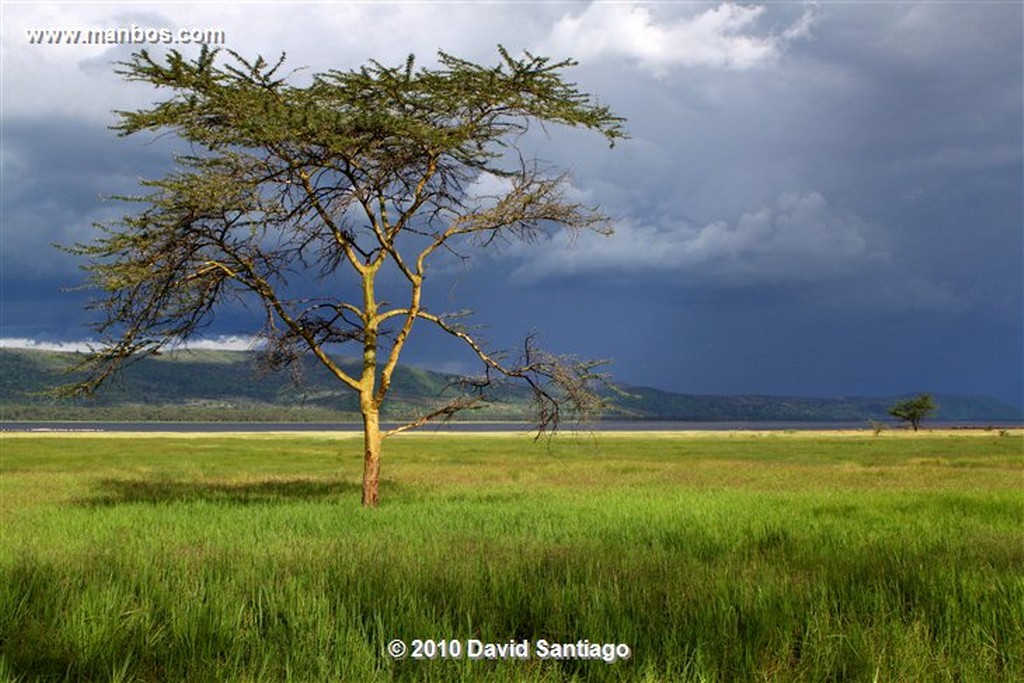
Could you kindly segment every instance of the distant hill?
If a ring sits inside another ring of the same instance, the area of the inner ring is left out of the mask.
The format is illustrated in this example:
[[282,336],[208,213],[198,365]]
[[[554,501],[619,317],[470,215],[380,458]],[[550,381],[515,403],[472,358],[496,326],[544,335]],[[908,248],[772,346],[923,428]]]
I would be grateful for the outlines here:
[[[38,394],[69,379],[64,370],[75,360],[75,353],[0,348],[0,417],[5,420],[106,420],[273,421],[320,422],[354,420],[358,418],[357,398],[319,367],[310,364],[299,384],[286,373],[268,374],[259,372],[252,354],[239,351],[183,351],[145,359],[133,365],[93,399],[55,400]],[[888,419],[887,408],[903,397],[843,398],[696,395],[672,393],[644,387],[624,387],[627,396],[613,396],[614,408],[603,417],[612,419],[710,421],[860,421]],[[390,401],[385,410],[385,419],[408,418],[443,400],[456,377],[409,366],[396,368]],[[1022,421],[1022,411],[992,398],[936,394],[936,420],[993,423]],[[509,388],[484,408],[464,413],[462,419],[485,420],[515,420],[528,418],[529,395],[523,388]],[[355,373],[357,361],[340,359],[341,366]]]
[[[645,388],[628,390],[637,398],[618,401],[623,410],[636,409],[637,419],[653,419],[707,421],[789,421],[828,422],[889,420],[888,409],[898,401],[911,396],[821,398],[750,395],[701,395],[679,394]],[[933,395],[939,409],[929,419],[951,422],[1018,422],[1024,419],[1022,412],[1010,405],[989,397],[954,395]]]

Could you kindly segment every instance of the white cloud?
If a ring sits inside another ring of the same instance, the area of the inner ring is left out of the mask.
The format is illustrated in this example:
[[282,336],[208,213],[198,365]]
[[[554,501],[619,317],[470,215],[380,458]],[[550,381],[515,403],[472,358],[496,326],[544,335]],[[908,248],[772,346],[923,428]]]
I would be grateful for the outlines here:
[[308,67],[309,72],[356,68],[374,58],[385,64],[400,64],[412,52],[420,65],[435,64],[439,48],[469,59],[492,62],[497,59],[496,44],[505,43],[512,51],[535,42],[544,32],[554,10],[539,6],[535,16],[528,17],[516,4],[489,6],[486,12],[471,4],[425,3],[163,3],[82,3],[55,4],[29,3],[2,6],[3,20],[0,24],[5,117],[62,115],[110,123],[113,109],[127,110],[145,106],[155,99],[151,88],[141,84],[127,84],[113,72],[113,64],[144,48],[156,54],[174,46],[190,56],[199,50],[189,45],[134,44],[130,45],[31,44],[28,31],[43,29],[77,31],[120,29],[219,30],[225,33],[226,47],[246,56],[261,54],[270,60],[286,52],[286,68]]
[[246,335],[223,335],[208,339],[197,339],[173,345],[172,349],[181,350],[222,350],[245,351],[257,349],[262,345],[263,341],[257,337]]
[[868,224],[853,214],[836,209],[818,191],[801,194],[786,193],[773,204],[742,215],[733,222],[721,220],[697,227],[684,223],[655,225],[634,220],[620,221],[612,238],[587,234],[575,239],[561,232],[538,246],[517,251],[525,261],[513,274],[518,282],[542,280],[553,276],[606,274],[631,276],[669,273],[680,282],[697,282],[715,285],[755,285],[774,282],[812,282],[825,280],[849,271],[869,260],[883,257],[885,251],[870,243]]
[[[258,348],[261,342],[257,337],[242,335],[222,335],[215,338],[191,340],[187,342],[172,345],[172,350],[223,350],[246,351]],[[73,341],[45,341],[26,338],[0,338],[0,349],[23,349],[74,352],[89,352],[100,344],[96,341],[89,340]]]
[[24,349],[52,351],[79,352],[89,352],[90,346],[94,346],[95,342],[79,341],[59,341],[55,342],[43,341],[26,338],[0,338],[0,349]]
[[808,9],[791,25],[778,34],[756,35],[753,31],[765,11],[765,7],[725,3],[692,16],[661,20],[647,7],[617,3],[592,3],[580,14],[565,14],[554,26],[544,46],[549,51],[571,54],[581,59],[629,59],[660,76],[672,66],[690,67],[705,66],[744,70],[773,61],[783,52],[789,42],[809,35],[814,14]]
[[488,172],[481,172],[466,188],[467,200],[471,203],[475,203],[481,208],[489,207],[495,205],[499,199],[507,194],[512,190],[513,184],[511,179],[498,176]]

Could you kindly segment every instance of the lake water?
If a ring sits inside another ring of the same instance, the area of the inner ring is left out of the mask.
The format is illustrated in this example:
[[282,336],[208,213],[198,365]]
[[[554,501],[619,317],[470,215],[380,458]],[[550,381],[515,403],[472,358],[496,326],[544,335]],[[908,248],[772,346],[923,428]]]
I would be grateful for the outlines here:
[[[363,429],[361,423],[275,423],[252,422],[1,422],[0,431],[9,432],[55,431],[64,432],[163,432],[182,433],[191,432],[212,433],[271,432],[310,432],[314,431],[359,432]],[[603,421],[588,424],[581,430],[621,432],[626,431],[732,431],[869,429],[867,421],[839,422],[784,422],[778,421],[736,422],[644,421]],[[465,422],[424,426],[414,431],[448,433],[529,432],[533,429],[525,423]],[[928,421],[923,428],[959,428],[1020,427],[1021,423],[980,423]],[[897,423],[886,423],[887,428],[898,428]],[[572,431],[573,425],[564,425],[564,431]],[[396,426],[385,424],[384,429]]]

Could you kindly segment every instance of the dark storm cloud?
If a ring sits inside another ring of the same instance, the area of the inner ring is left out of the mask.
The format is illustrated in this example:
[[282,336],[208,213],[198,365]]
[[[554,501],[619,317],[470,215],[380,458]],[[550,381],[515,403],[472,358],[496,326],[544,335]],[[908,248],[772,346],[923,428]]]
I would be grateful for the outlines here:
[[[557,232],[532,247],[515,247],[435,270],[428,303],[437,311],[474,307],[495,347],[514,347],[525,331],[537,330],[551,348],[613,358],[619,379],[684,391],[837,394],[865,394],[924,390],[987,393],[1021,403],[1024,281],[1022,231],[1022,6],[1015,3],[782,4],[754,5],[671,3],[644,5],[546,3],[487,6],[260,5],[241,14],[226,4],[182,11],[168,4],[132,21],[225,25],[243,53],[289,51],[294,66],[350,68],[374,56],[393,63],[412,51],[429,61],[436,49],[492,62],[495,44],[581,59],[570,77],[626,118],[633,138],[610,150],[595,136],[553,128],[528,139],[541,161],[573,169],[573,198],[603,207],[617,225],[615,237],[569,240]],[[76,276],[75,264],[48,245],[89,237],[92,221],[110,219],[125,207],[99,197],[134,190],[137,177],[156,177],[169,170],[170,141],[115,138],[107,129],[111,109],[141,106],[151,94],[119,86],[103,65],[126,54],[124,47],[86,55],[69,67],[57,51],[16,53],[5,63],[3,244],[4,336],[75,335],[81,296],[42,295]],[[423,333],[410,358],[439,366],[454,362],[451,347]],[[371,29],[386,19],[396,38],[379,54]],[[211,332],[250,333],[241,316],[231,315]]]
[[[868,8],[825,5],[814,18],[814,39],[793,44],[778,64],[736,72],[680,70],[645,81],[634,73],[629,89],[645,107],[631,107],[621,94],[631,67],[623,65],[595,89],[624,106],[640,152],[611,155],[621,166],[615,189],[590,195],[622,218],[618,237],[610,241],[588,240],[574,253],[543,252],[532,255],[517,271],[520,277],[643,271],[690,284],[703,278],[710,287],[717,284],[763,286],[766,279],[805,279],[816,271],[839,276],[861,267],[862,279],[851,278],[852,294],[879,296],[895,288],[910,305],[960,307],[967,298],[992,296],[1019,270],[1020,200],[1020,63],[1005,56],[1020,51],[1020,7],[1007,5],[972,8],[935,5]],[[794,197],[798,203],[818,202],[816,212],[803,212],[804,224],[785,214]]]
[[[746,70],[673,69],[645,76],[634,64],[583,66],[587,84],[628,117],[635,139],[608,157],[574,146],[570,158],[587,160],[579,185],[620,220],[616,237],[570,240],[562,235],[520,253],[508,269],[523,298],[546,313],[547,330],[559,330],[562,319],[571,318],[566,336],[617,341],[605,353],[616,357],[619,371],[632,378],[684,390],[828,393],[970,388],[1021,404],[1022,333],[1021,8],[1016,5],[953,6],[931,4],[890,6],[823,5],[814,17],[812,39],[793,43],[776,63]],[[597,301],[588,315],[559,314],[579,300]]]
[[138,179],[157,177],[166,172],[170,146],[167,141],[120,140],[102,124],[79,119],[52,117],[32,120],[17,119],[4,121],[4,188],[2,209],[4,218],[3,249],[4,277],[27,279],[67,276],[75,272],[77,264],[53,245],[67,245],[92,239],[96,234],[94,223],[110,220],[125,212],[128,205],[111,197],[120,194],[138,194]]

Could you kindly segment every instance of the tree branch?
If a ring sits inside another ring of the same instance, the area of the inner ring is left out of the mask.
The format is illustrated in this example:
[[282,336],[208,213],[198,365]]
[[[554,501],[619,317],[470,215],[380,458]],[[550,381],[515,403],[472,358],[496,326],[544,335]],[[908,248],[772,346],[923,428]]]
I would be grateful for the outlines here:
[[[418,317],[432,322],[444,331],[467,344],[488,370],[492,370],[504,377],[524,381],[530,388],[537,421],[537,437],[558,430],[565,410],[578,422],[583,422],[593,417],[608,405],[607,401],[591,387],[594,383],[609,386],[607,375],[594,371],[609,362],[604,360],[581,360],[568,356],[551,354],[536,347],[533,334],[524,339],[522,355],[516,365],[505,365],[493,354],[487,352],[464,328],[450,324],[443,317],[420,311]],[[490,372],[486,372],[484,381],[479,384],[480,389],[493,383]]]

